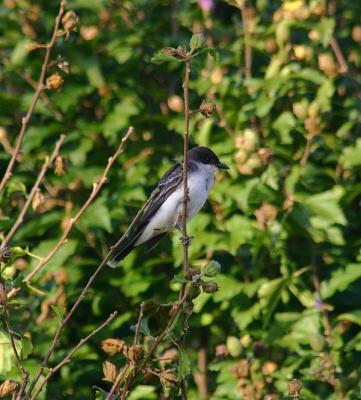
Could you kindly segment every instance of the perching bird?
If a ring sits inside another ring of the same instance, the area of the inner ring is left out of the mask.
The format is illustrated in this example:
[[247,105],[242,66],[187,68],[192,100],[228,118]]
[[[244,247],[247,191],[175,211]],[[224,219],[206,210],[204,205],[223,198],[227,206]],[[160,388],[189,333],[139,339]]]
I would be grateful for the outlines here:
[[[183,163],[179,162],[169,169],[162,177],[157,187],[152,193],[150,197],[146,203],[136,216],[125,233],[112,249],[112,257],[108,262],[108,266],[115,267],[137,246],[144,243],[146,252],[150,251],[164,236],[175,228],[181,229],[182,221],[183,199],[184,194],[183,185]],[[188,152],[188,187],[189,189],[187,211],[187,220],[190,220],[194,215],[198,213],[205,203],[209,192],[214,182],[214,173],[215,169],[228,169],[229,167],[225,164],[220,162],[218,158],[212,150],[206,147],[199,146],[192,149]]]

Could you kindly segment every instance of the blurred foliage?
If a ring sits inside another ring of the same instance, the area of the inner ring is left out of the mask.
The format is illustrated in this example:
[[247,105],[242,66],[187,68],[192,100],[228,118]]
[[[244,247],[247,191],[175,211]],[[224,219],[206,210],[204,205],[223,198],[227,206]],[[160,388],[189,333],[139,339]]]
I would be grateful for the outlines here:
[[[222,264],[222,272],[215,278],[221,290],[212,295],[203,292],[196,300],[185,349],[179,352],[188,375],[189,399],[200,399],[204,376],[197,366],[206,351],[209,396],[213,399],[287,399],[290,382],[296,377],[302,382],[301,399],[359,399],[361,395],[360,377],[361,323],[360,181],[361,41],[361,3],[353,0],[215,1],[71,0],[67,7],[79,16],[78,32],[58,41],[52,58],[63,57],[62,69],[52,68],[48,75],[57,73],[56,90],[47,90],[34,113],[19,162],[1,200],[0,220],[2,236],[9,230],[35,180],[45,154],[49,154],[61,132],[67,135],[61,153],[68,163],[64,176],[49,171],[43,184],[41,202],[29,212],[12,242],[13,256],[0,272],[8,285],[35,267],[38,257],[47,254],[61,234],[66,221],[82,205],[129,123],[137,130],[110,174],[107,184],[73,230],[67,243],[34,282],[36,291],[27,289],[10,303],[10,317],[26,368],[33,374],[48,349],[63,307],[71,305],[109,246],[119,238],[164,171],[182,154],[182,67],[180,63],[151,64],[151,56],[162,47],[188,43],[192,32],[206,32],[207,46],[218,49],[219,61],[205,55],[193,63],[191,77],[191,109],[197,109],[204,98],[216,102],[220,115],[207,119],[197,115],[191,120],[192,142],[211,147],[232,169],[219,174],[205,209],[189,224],[190,234],[195,237],[190,248],[192,267],[201,267],[211,258]],[[109,358],[100,348],[100,341],[110,337],[131,341],[140,301],[162,304],[175,300],[180,284],[170,279],[181,269],[182,247],[177,232],[146,255],[138,248],[115,270],[104,270],[64,332],[52,362],[60,359],[115,309],[120,313],[113,323],[86,344],[50,382],[41,398],[54,400],[63,398],[84,399],[99,398],[111,383],[103,381],[102,365]],[[0,138],[1,142],[0,167],[4,172],[24,114],[29,106],[42,63],[43,49],[30,51],[33,43],[46,43],[50,35],[59,2],[4,0],[0,6]],[[18,380],[20,375],[11,353],[6,330],[0,329],[0,378]],[[160,385],[158,377],[151,377],[136,387],[129,399],[173,398],[178,396]],[[160,309],[147,317],[148,335],[156,335],[163,323]],[[245,43],[252,48],[251,74],[245,75]],[[109,359],[119,367],[125,361],[117,354]],[[158,355],[171,351],[173,344],[162,345]]]

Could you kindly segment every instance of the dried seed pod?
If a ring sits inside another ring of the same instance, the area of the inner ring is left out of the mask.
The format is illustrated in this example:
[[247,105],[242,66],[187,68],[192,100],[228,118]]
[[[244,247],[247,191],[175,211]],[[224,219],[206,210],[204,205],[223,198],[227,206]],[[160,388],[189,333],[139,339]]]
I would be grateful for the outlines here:
[[114,383],[118,374],[118,372],[116,366],[112,363],[108,361],[105,361],[103,364],[103,372],[104,376],[103,380],[108,381]]
[[4,262],[6,263],[11,258],[12,254],[11,249],[9,247],[5,246],[0,248],[0,262]]
[[177,376],[173,370],[169,369],[166,370],[162,371],[161,371],[159,375],[161,385],[165,387],[172,388],[176,387],[177,381]]
[[128,347],[126,352],[123,353],[129,358],[129,359],[135,363],[139,362],[144,356],[144,351],[142,346],[140,345],[135,345]]
[[243,359],[241,360],[232,366],[231,371],[238,379],[248,377],[249,373],[249,362],[247,359]]
[[101,342],[101,346],[102,350],[108,354],[113,355],[117,353],[123,353],[126,348],[127,350],[127,346],[126,344],[123,340],[119,339],[111,338],[107,338],[109,339],[106,339]]
[[7,302],[7,294],[5,286],[1,281],[0,284],[0,305],[5,305]]
[[203,100],[199,108],[200,111],[203,116],[207,118],[211,116],[216,110],[216,108],[215,104],[211,103],[209,103],[205,100]]
[[18,388],[19,384],[16,382],[12,380],[5,380],[0,386],[0,397],[2,398],[7,396],[12,393]]
[[39,190],[37,190],[32,200],[32,209],[35,211],[37,211],[39,208],[44,202],[45,198],[41,191]]
[[62,156],[58,155],[55,160],[54,166],[55,174],[58,176],[64,175],[66,173],[67,169],[67,165],[66,161]]
[[301,388],[302,390],[302,385],[301,381],[297,379],[294,379],[289,383],[288,388],[288,395],[294,398],[298,398],[300,396]]
[[260,148],[257,152],[257,154],[259,158],[262,163],[262,164],[266,165],[270,162],[269,161],[273,154],[272,150],[268,148]]
[[168,98],[167,102],[169,109],[175,112],[182,112],[184,107],[183,101],[181,97],[177,95],[173,95]]
[[79,18],[74,11],[70,10],[71,11],[66,12],[62,19],[62,22],[66,38],[68,38],[71,32],[76,30],[77,25],[79,21]]
[[202,283],[202,288],[205,293],[209,293],[209,294],[217,292],[219,289],[219,287],[217,283],[212,281],[208,282],[206,282]]
[[255,215],[257,220],[258,225],[261,230],[264,230],[269,223],[275,220],[276,217],[278,212],[276,207],[271,204],[267,202],[264,202],[261,207],[254,212]]
[[47,78],[46,84],[46,88],[51,90],[55,90],[59,88],[63,84],[64,80],[60,74],[58,73],[56,73]]
[[273,361],[267,361],[263,364],[262,369],[262,373],[265,375],[269,375],[276,371],[278,367],[278,365]]

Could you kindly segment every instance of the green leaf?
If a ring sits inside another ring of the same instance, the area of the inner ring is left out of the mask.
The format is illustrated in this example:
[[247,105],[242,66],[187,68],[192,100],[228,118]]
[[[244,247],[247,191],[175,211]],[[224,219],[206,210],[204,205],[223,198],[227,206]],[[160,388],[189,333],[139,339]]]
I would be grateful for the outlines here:
[[[0,329],[0,375],[6,375],[11,369],[17,365],[15,357],[13,353],[9,336],[5,331]],[[14,338],[15,342],[15,346],[18,352],[21,352],[22,344],[20,340]]]
[[169,54],[174,51],[175,51],[175,49],[167,47],[168,48],[164,48],[156,52],[152,58],[151,57],[151,62],[155,64],[161,64],[165,62],[176,61],[181,61],[174,55]]
[[179,367],[179,375],[180,379],[184,379],[188,375],[191,373],[191,362],[189,357],[186,351],[182,346],[178,346]]
[[203,45],[204,47],[206,40],[206,36],[203,34],[205,33],[199,33],[193,35],[190,40],[190,48],[193,53],[196,50],[203,48]]
[[62,306],[51,305],[52,310],[53,310],[57,317],[59,324],[62,321],[66,311],[66,308]]
[[361,138],[358,138],[356,142],[355,146],[349,146],[343,149],[343,150],[342,154],[340,158],[340,162],[343,167],[348,169],[351,168],[361,165]]
[[337,317],[337,320],[341,320],[348,321],[361,326],[361,310],[354,310],[356,311],[352,311],[345,313],[342,314]]
[[111,232],[111,220],[109,211],[106,205],[106,198],[103,196],[93,202],[84,213],[81,218],[79,222],[79,226],[84,229],[91,228],[102,228],[108,232]]
[[321,282],[321,293],[323,298],[326,299],[331,297],[337,292],[341,292],[346,290],[352,283],[361,278],[361,264],[353,263],[348,265],[343,269],[339,269],[334,272],[329,280]]
[[21,339],[21,358],[25,360],[32,352],[33,348],[33,345],[30,339],[26,336],[22,336]]

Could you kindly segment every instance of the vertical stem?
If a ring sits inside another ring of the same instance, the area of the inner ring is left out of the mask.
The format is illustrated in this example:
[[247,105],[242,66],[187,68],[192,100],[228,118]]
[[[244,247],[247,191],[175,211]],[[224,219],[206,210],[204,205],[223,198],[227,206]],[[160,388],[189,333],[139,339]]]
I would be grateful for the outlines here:
[[[189,259],[188,255],[189,239],[187,235],[187,210],[189,190],[188,185],[188,157],[189,135],[189,123],[190,119],[189,106],[189,87],[190,65],[190,60],[188,59],[185,63],[185,76],[183,85],[184,97],[185,126],[184,136],[183,167],[183,186],[184,190],[183,197],[182,224],[183,257],[183,266],[184,276],[188,278],[189,272]],[[181,294],[182,297],[184,291],[184,287]]]

